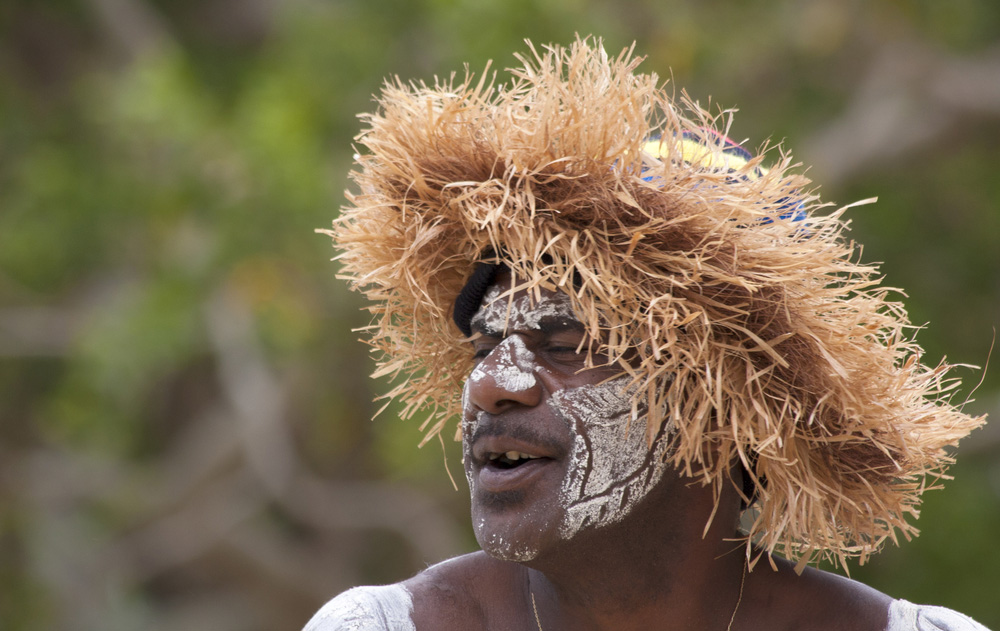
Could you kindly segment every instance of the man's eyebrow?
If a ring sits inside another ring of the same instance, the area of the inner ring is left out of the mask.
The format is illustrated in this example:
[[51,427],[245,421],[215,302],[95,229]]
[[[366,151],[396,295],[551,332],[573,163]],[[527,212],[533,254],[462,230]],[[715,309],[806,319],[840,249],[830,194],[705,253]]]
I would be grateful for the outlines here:
[[571,317],[545,317],[540,319],[538,328],[543,334],[550,335],[561,332],[585,333],[586,329],[584,325],[576,319]]
[[[547,316],[539,319],[537,328],[543,335],[551,335],[562,332],[585,333],[586,329],[582,323],[574,318],[562,316]],[[474,334],[478,334],[485,337],[500,338],[506,337],[508,331],[501,331],[491,327],[480,319],[473,319],[470,323],[470,328]]]
[[485,337],[500,338],[504,337],[503,332],[495,329],[489,326],[481,319],[473,318],[470,324],[470,329],[474,335]]

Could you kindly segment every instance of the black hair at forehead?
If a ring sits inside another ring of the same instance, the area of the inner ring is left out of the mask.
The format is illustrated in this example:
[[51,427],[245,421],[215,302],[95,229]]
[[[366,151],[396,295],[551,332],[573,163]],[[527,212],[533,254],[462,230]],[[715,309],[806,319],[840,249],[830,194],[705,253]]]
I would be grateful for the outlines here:
[[509,268],[503,263],[479,262],[455,301],[453,312],[453,320],[466,337],[472,336],[471,320],[480,307],[486,292],[494,282],[498,273]]

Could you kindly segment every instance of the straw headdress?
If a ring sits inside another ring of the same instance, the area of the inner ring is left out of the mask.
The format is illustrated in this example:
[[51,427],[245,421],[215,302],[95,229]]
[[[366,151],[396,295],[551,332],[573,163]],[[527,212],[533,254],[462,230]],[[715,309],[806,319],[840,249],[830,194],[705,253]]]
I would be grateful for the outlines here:
[[575,311],[601,349],[633,377],[651,436],[666,422],[673,432],[672,465],[720,492],[736,462],[743,462],[755,485],[754,517],[746,535],[764,548],[798,559],[865,557],[887,539],[912,536],[921,493],[952,463],[946,450],[983,421],[963,414],[947,397],[957,385],[945,365],[925,367],[902,306],[879,283],[875,268],[856,261],[856,248],[842,237],[841,211],[823,212],[805,177],[790,173],[791,156],[779,150],[767,169],[760,158],[733,161],[724,138],[730,114],[711,115],[687,98],[674,99],[653,76],[634,72],[639,62],[630,49],[612,58],[590,39],[521,56],[508,84],[499,85],[487,72],[423,84],[386,83],[376,112],[363,116],[354,181],[358,187],[332,229],[345,279],[371,299],[375,320],[368,333],[379,358],[378,374],[401,378],[389,396],[405,403],[404,417],[426,410],[428,439],[458,417],[462,385],[472,366],[471,346],[450,318],[455,300],[484,252],[496,252],[524,288],[556,288],[570,295]]

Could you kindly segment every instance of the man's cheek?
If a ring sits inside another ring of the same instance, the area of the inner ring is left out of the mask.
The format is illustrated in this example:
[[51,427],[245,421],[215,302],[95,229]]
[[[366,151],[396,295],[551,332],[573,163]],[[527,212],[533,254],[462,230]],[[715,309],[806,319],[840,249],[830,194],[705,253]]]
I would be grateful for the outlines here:
[[472,440],[477,424],[477,416],[471,406],[469,400],[469,382],[467,381],[462,392],[462,418],[461,422],[463,463],[466,477],[469,487],[470,493],[474,493],[475,489],[472,467]]
[[463,387],[461,399],[461,409],[462,417],[461,426],[463,439],[463,443],[468,443],[471,439],[477,423],[477,416],[471,405],[469,392],[471,380],[471,377]]

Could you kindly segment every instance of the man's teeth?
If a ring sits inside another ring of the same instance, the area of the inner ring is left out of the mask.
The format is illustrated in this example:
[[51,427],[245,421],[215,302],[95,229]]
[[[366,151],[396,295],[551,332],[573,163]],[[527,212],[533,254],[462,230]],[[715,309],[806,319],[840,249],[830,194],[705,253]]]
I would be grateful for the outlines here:
[[490,453],[488,457],[491,462],[503,458],[508,461],[515,461],[540,458],[533,455],[515,451],[504,452]]

